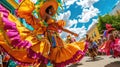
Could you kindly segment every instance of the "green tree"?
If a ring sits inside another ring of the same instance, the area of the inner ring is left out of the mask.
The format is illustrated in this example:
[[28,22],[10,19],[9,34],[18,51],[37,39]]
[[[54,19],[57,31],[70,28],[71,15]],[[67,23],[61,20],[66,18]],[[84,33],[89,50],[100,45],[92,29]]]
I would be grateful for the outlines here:
[[106,30],[105,24],[107,24],[107,23],[112,25],[112,27],[117,28],[115,29],[120,30],[120,15],[111,15],[107,14],[103,16],[99,16],[98,19],[98,27],[100,34],[101,32],[102,34],[103,30]]

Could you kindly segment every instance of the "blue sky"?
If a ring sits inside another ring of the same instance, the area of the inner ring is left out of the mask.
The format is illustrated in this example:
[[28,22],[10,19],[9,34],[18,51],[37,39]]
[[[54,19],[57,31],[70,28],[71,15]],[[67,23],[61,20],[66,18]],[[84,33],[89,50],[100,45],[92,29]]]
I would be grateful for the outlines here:
[[[65,10],[61,12],[58,18],[58,20],[61,19],[65,20],[67,24],[65,28],[69,29],[70,30],[79,34],[78,40],[79,39],[85,36],[85,35],[87,31],[88,30],[89,30],[92,25],[97,22],[98,15],[103,15],[108,13],[112,11],[113,8],[119,0],[64,0],[65,3],[63,5],[64,9]],[[64,36],[69,34],[64,32],[60,35],[64,38],[65,37],[67,36]]]
[[[65,28],[78,34],[79,34],[79,37],[76,37],[77,41],[78,40],[84,37],[87,32],[92,26],[93,25],[96,23],[97,23],[97,22],[98,15],[103,15],[108,13],[112,11],[113,8],[116,4],[117,2],[118,4],[119,0],[62,0],[64,1],[63,5],[62,5],[64,10],[61,10],[61,11],[57,17],[57,20],[61,20],[61,19],[66,21],[66,24]],[[63,32],[60,34],[63,39],[65,39],[68,34],[69,33]],[[32,0],[31,1],[35,2],[38,0]]]
[[[94,7],[99,9],[100,13],[97,14],[102,15],[103,15],[110,12],[115,5],[118,1],[119,0],[100,0],[92,5],[94,6]],[[69,8],[65,8],[64,11],[65,12],[69,10],[71,11],[71,15],[69,19],[78,19],[77,16],[82,14],[82,7],[76,4],[76,3],[75,1],[72,5],[71,4]],[[90,22],[82,23],[78,23],[77,27],[82,27],[84,24],[87,29],[88,27],[92,22],[92,19],[96,19],[98,17],[96,16],[92,18],[88,21]]]

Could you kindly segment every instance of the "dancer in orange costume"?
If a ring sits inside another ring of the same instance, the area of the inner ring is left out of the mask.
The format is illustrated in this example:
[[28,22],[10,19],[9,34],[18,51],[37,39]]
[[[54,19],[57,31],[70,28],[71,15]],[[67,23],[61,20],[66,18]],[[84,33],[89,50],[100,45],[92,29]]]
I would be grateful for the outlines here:
[[[25,19],[27,23],[31,25],[31,26],[35,29],[31,31],[27,29],[21,24],[20,25],[19,21],[8,12],[3,10],[0,11],[3,12],[3,16],[0,23],[2,24],[1,27],[2,32],[1,36],[4,35],[2,39],[4,39],[7,41],[2,40],[0,45],[16,60],[23,63],[29,63],[33,64],[36,63],[40,63],[44,65],[48,63],[47,62],[49,59],[53,64],[56,67],[63,67],[71,63],[77,62],[78,61],[84,56],[85,44],[82,44],[78,42],[73,43],[65,45],[63,41],[62,40],[59,35],[58,30],[61,30],[71,34],[75,36],[77,36],[79,35],[68,30],[63,28],[64,24],[65,26],[65,21],[61,20],[55,21],[52,17],[56,12],[58,8],[58,4],[57,1],[53,0],[49,0],[43,3],[39,10],[38,11],[40,17],[37,18],[32,15],[32,13],[35,8],[34,4],[28,0],[24,0],[20,5],[18,9],[17,10],[17,15],[20,17]],[[25,57],[22,57],[18,54],[20,54]]]

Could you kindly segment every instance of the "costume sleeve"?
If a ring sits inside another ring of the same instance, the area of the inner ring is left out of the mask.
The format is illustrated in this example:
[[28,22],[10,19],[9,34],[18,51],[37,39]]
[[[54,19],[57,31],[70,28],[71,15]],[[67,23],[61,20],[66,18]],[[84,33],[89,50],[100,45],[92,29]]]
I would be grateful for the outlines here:
[[24,18],[26,22],[34,28],[34,31],[41,34],[41,31],[43,34],[43,30],[45,29],[43,26],[42,21],[37,18],[36,17],[32,15],[33,10],[34,12],[35,7],[33,3],[29,0],[24,0],[20,5],[18,9],[17,10],[17,14],[20,18]]
[[32,14],[32,13],[35,8],[34,4],[29,0],[23,0],[21,4],[19,6],[17,10],[17,14],[20,18],[24,18],[28,24],[32,25],[36,24],[34,23],[38,21]]

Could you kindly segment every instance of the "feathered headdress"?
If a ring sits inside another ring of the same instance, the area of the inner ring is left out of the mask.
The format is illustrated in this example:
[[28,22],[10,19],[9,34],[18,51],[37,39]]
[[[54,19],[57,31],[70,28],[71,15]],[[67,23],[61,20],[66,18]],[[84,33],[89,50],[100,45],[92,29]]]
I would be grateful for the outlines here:
[[64,9],[62,7],[62,3],[64,3],[60,0],[38,0],[35,4],[35,8],[34,13],[37,13],[38,17],[39,17],[43,18],[46,12],[45,10],[50,6],[54,6],[53,7],[55,10],[54,15],[58,13],[59,13],[58,7],[59,8]]

